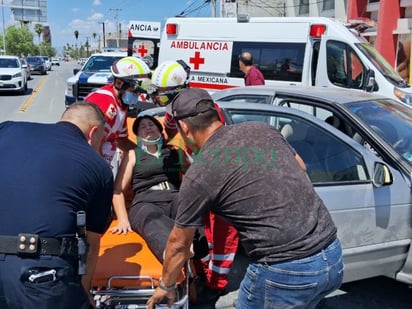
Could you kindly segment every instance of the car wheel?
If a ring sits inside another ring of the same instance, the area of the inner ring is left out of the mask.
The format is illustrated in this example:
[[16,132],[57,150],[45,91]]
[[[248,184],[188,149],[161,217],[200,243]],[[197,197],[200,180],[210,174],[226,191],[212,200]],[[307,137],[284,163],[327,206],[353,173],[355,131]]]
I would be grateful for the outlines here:
[[27,92],[27,80],[24,84],[24,85],[19,92],[22,96],[23,95]]

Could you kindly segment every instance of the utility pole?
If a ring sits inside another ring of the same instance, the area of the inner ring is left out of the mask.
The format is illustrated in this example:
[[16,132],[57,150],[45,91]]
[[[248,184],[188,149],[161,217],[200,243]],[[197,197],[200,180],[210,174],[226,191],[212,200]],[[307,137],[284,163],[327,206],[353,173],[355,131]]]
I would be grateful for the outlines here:
[[216,17],[216,0],[211,0],[212,6],[212,16],[210,17]]
[[105,22],[100,22],[101,25],[102,23],[103,37],[103,50],[104,50],[106,46],[105,45],[105,39],[106,41],[105,34]]
[[110,8],[110,11],[114,11],[115,12],[114,14],[115,24],[117,28],[116,33],[117,33],[116,37],[117,35],[117,48],[119,48],[120,31],[118,21],[117,23],[118,16],[118,12],[123,10],[119,8]]

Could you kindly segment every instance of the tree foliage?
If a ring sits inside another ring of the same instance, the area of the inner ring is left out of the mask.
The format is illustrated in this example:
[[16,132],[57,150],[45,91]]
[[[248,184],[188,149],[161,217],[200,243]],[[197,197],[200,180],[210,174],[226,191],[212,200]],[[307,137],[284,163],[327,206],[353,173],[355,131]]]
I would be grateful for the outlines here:
[[11,26],[7,28],[5,39],[6,43],[6,48],[7,54],[11,55],[15,55],[19,56],[32,54],[35,50],[35,46],[33,42],[33,33],[29,31],[28,27],[21,27]]
[[56,50],[52,47],[48,43],[42,42],[37,45],[33,43],[34,34],[25,26],[19,26],[13,25],[8,27],[6,31],[5,42],[6,40],[6,53],[9,55],[23,56],[32,55],[46,55],[52,57],[56,55]]

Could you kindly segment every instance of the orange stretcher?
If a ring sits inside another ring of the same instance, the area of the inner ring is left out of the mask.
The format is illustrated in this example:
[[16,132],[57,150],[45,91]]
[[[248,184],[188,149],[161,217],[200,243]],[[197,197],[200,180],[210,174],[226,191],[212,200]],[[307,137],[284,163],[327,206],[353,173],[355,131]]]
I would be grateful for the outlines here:
[[[102,236],[101,241],[99,255],[92,283],[92,293],[96,302],[97,308],[114,308],[118,309],[123,308],[146,308],[146,303],[155,290],[162,273],[162,265],[152,253],[141,236],[133,232],[123,235],[112,234],[109,230]],[[181,278],[179,278],[177,291],[178,299],[172,308],[183,308],[188,309],[188,292],[189,276],[185,274],[186,271],[182,270]],[[110,227],[117,225],[117,220],[113,220]],[[159,304],[159,308],[165,307]]]

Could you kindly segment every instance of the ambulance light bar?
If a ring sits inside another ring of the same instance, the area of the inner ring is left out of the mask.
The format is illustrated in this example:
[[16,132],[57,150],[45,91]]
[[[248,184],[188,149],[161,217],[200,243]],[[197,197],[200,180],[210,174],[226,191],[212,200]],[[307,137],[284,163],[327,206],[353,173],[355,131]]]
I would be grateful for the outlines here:
[[326,25],[322,24],[312,24],[310,28],[310,35],[311,37],[320,38],[326,31]]
[[176,35],[177,33],[177,24],[174,24],[170,23],[172,24],[167,24],[166,27],[166,34],[169,35]]

